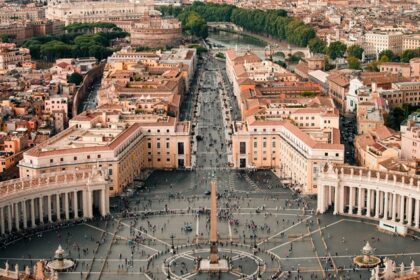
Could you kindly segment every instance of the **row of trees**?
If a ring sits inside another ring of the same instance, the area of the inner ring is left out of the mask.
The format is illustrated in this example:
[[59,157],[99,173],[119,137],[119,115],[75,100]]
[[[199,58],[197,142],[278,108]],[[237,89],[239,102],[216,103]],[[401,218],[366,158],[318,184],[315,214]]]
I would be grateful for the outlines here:
[[256,9],[246,9],[238,8],[234,6],[225,4],[221,5],[212,3],[206,4],[196,1],[190,7],[183,8],[168,6],[159,8],[164,15],[171,15],[179,18],[184,13],[196,13],[206,21],[232,22],[250,32],[261,33],[281,40],[285,40],[291,44],[303,47],[307,45],[310,40],[316,37],[315,29],[297,19],[288,17],[286,10],[272,10],[264,11]]
[[118,31],[113,32],[99,32],[95,34],[70,33],[57,36],[45,36],[32,38],[25,41],[22,46],[30,49],[31,56],[36,59],[43,59],[51,62],[58,58],[69,57],[82,57],[93,56],[100,60],[105,58],[112,54],[112,50],[110,47],[110,43],[112,39],[126,37],[129,33]]
[[113,23],[103,22],[97,22],[93,23],[73,23],[68,25],[64,27],[64,31],[65,30],[69,32],[79,32],[85,30],[93,30],[96,28],[103,29],[107,31],[122,31],[122,29],[118,27],[117,26],[117,25]]

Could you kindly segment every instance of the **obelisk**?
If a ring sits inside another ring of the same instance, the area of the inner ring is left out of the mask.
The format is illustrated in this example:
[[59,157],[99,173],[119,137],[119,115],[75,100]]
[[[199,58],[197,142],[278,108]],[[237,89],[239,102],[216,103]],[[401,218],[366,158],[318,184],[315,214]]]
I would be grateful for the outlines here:
[[210,214],[210,257],[209,255],[210,264],[218,264],[219,260],[218,255],[218,249],[217,245],[218,241],[217,230],[217,193],[216,181],[212,180],[211,183],[211,188],[210,207],[211,205]]

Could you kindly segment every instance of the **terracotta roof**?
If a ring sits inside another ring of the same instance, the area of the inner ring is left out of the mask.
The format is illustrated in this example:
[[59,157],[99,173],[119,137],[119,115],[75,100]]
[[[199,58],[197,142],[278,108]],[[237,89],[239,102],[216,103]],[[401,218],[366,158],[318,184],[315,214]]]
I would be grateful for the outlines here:
[[349,80],[345,75],[338,73],[331,73],[327,78],[327,80],[332,82],[342,87],[346,87],[349,86]]

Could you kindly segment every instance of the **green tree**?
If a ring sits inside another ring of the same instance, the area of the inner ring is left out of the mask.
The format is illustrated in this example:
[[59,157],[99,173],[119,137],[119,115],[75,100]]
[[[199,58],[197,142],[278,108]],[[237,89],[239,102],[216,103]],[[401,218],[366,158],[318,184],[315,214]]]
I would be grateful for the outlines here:
[[80,85],[83,80],[83,76],[80,74],[76,72],[73,72],[72,74],[68,76],[67,81],[69,83],[73,83],[77,85]]
[[401,62],[407,63],[413,58],[420,57],[420,48],[416,48],[418,49],[408,49],[404,51],[401,55]]
[[350,69],[356,69],[356,70],[360,69],[360,61],[357,57],[351,56],[350,55],[347,59],[348,64]]
[[1,34],[0,37],[1,42],[5,43],[9,43],[15,40],[16,38],[16,34]]
[[390,50],[382,50],[384,51],[380,52],[379,57],[378,56],[379,61],[384,62],[388,62],[397,60],[397,56]]
[[345,53],[347,48],[346,45],[338,41],[334,42],[333,41],[327,49],[327,53],[330,58],[334,60],[339,57],[343,57]]
[[315,38],[311,38],[313,39],[309,40],[308,46],[309,46],[311,52],[314,53],[320,53],[325,54],[326,50],[326,43],[322,40],[317,37]]
[[354,57],[359,58],[357,59],[362,59],[362,57],[364,50],[361,46],[357,45],[351,45],[347,50],[348,55]]
[[376,60],[371,62],[367,65],[366,69],[367,71],[374,72],[379,72],[379,67],[378,67],[380,62]]

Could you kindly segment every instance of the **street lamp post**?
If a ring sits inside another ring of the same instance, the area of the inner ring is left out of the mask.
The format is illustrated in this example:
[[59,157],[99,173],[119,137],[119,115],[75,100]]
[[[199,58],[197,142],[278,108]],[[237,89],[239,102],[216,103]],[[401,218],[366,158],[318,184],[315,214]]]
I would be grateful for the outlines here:
[[171,250],[173,254],[177,253],[175,252],[174,241],[175,235],[173,234],[170,235],[171,241]]
[[167,279],[171,279],[170,270],[170,262],[168,261],[166,265],[167,265]]

